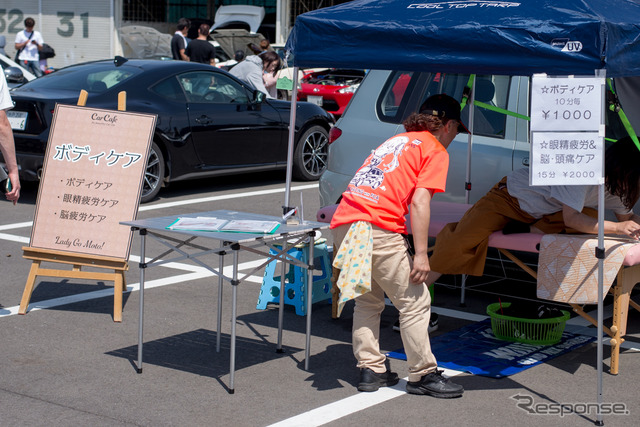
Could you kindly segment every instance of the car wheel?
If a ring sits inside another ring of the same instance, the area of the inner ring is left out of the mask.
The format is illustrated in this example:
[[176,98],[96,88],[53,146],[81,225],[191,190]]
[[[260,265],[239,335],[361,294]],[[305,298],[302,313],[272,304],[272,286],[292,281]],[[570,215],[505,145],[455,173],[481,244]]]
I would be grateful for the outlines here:
[[313,126],[305,131],[299,139],[294,152],[293,167],[293,174],[296,179],[309,181],[319,179],[322,174],[327,168],[328,146],[328,131],[320,126]]
[[155,198],[161,189],[165,168],[164,158],[162,152],[156,143],[152,143],[147,165],[144,175],[143,187],[142,191],[141,202],[145,203],[149,202]]
[[290,94],[288,90],[283,89],[279,89],[277,90],[278,96],[277,98],[282,100],[289,101],[290,99]]

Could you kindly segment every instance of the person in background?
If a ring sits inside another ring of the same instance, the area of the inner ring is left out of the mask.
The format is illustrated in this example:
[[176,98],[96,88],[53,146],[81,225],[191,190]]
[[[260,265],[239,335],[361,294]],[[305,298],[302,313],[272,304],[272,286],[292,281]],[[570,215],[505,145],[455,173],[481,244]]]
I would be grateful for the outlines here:
[[[529,169],[516,169],[505,177],[467,211],[459,222],[449,224],[438,233],[431,260],[431,270],[427,283],[431,284],[443,274],[462,274],[481,276],[484,270],[489,237],[494,231],[503,230],[504,234],[531,232],[542,233],[575,233],[598,234],[597,208],[598,204],[598,185],[586,185],[529,186]],[[617,221],[604,221],[604,234],[625,235],[637,240],[640,236],[640,217],[631,210],[640,197],[640,151],[629,136],[610,145],[605,152],[605,208],[614,212]]]
[[29,17],[24,20],[25,29],[21,31],[16,35],[15,42],[15,49],[19,51],[17,56],[19,61],[23,64],[28,71],[32,72],[35,76],[39,77],[44,74],[40,67],[39,58],[39,51],[41,50],[44,43],[42,36],[39,32],[34,30],[35,22],[33,18]]
[[186,37],[191,24],[190,20],[186,18],[180,18],[177,25],[177,30],[174,34],[171,40],[171,46],[172,56],[174,60],[181,60],[188,61],[189,59],[185,54],[185,50],[188,44]]
[[259,55],[267,51],[271,50],[271,46],[269,40],[267,39],[262,39],[259,44],[260,45],[257,45],[253,43],[248,43],[247,45],[252,52],[257,55]]
[[20,196],[20,186],[18,167],[16,159],[14,142],[12,129],[5,110],[13,109],[13,102],[10,95],[7,83],[5,78],[4,73],[0,73],[0,150],[5,164],[8,171],[8,175],[11,185],[11,189],[6,194],[6,198],[16,204]]
[[236,50],[234,53],[234,61],[236,62],[230,61],[227,63],[231,65],[226,65],[220,66],[218,67],[226,71],[229,71],[239,63],[243,61],[245,58],[245,52],[242,50]]
[[195,62],[207,64],[214,66],[216,65],[216,51],[214,46],[209,41],[210,25],[202,23],[198,30],[198,38],[189,42],[184,52],[190,62]]
[[47,74],[48,64],[48,63],[47,59],[39,59],[38,64],[39,62],[39,67],[43,74]]
[[234,54],[234,60],[238,62],[238,63],[243,61],[245,58],[245,52],[242,50],[236,50]]
[[[334,267],[341,269],[337,287],[341,288],[340,302],[351,296],[355,296],[352,337],[354,353],[360,373],[357,389],[364,392],[372,392],[399,383],[398,375],[389,369],[385,355],[380,350],[379,338],[381,314],[385,308],[385,293],[399,311],[401,337],[407,357],[409,376],[406,387],[407,393],[444,398],[462,397],[463,387],[444,377],[431,350],[428,329],[431,307],[430,293],[424,282],[430,271],[428,252],[428,233],[432,196],[445,190],[449,162],[448,147],[458,133],[467,131],[460,119],[460,104],[450,96],[442,94],[429,97],[417,111],[403,122],[406,131],[389,139],[372,152],[350,182],[330,223],[335,245],[340,248],[334,256]],[[406,238],[407,230],[405,216],[409,209],[415,252],[412,259]]]
[[[230,73],[248,84],[253,88],[266,94],[268,98],[276,98],[275,86],[277,73],[281,67],[281,60],[278,54],[272,51],[265,52],[260,55],[250,55],[243,61],[233,67],[230,71]],[[273,92],[270,92],[265,83],[265,74],[270,83]]]
[[258,45],[254,43],[248,43],[247,46],[255,55],[258,55],[262,53],[263,52],[262,48]]
[[[278,67],[277,71],[271,72],[267,71],[263,72],[263,80],[267,91],[270,97],[276,99],[278,94],[277,88],[278,76],[278,72],[281,67]],[[268,51],[266,51],[259,55],[262,56]]]
[[270,42],[268,39],[264,39],[260,41],[260,48],[263,52],[271,50],[271,47]]

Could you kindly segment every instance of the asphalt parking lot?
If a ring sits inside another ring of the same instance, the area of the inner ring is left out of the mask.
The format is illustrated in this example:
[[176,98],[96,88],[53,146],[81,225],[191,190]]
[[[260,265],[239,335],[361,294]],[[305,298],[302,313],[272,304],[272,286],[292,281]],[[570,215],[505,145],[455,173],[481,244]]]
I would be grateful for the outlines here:
[[[313,306],[309,370],[304,369],[306,317],[296,315],[293,306],[284,307],[283,353],[276,353],[278,308],[272,304],[265,310],[255,309],[262,279],[259,272],[238,287],[237,351],[234,395],[229,393],[230,291],[227,285],[223,295],[221,352],[215,350],[217,279],[200,267],[181,262],[148,270],[145,294],[144,372],[136,373],[139,295],[139,241],[134,238],[121,324],[112,321],[113,288],[107,283],[49,278],[38,280],[27,315],[16,315],[31,262],[22,258],[22,246],[28,243],[36,191],[26,188],[20,204],[14,207],[3,201],[0,228],[0,253],[3,279],[0,288],[0,329],[2,362],[0,369],[0,419],[2,425],[57,426],[80,425],[105,426],[197,426],[220,425],[256,426],[369,425],[459,425],[492,426],[500,425],[575,426],[592,425],[596,418],[586,404],[597,402],[597,346],[591,343],[513,375],[498,379],[447,370],[467,390],[461,399],[443,400],[405,394],[403,380],[395,387],[374,393],[358,393],[355,388],[358,378],[350,343],[352,305],[348,304],[340,319],[331,319],[331,304],[320,302]],[[259,177],[241,188],[231,185],[212,188],[185,186],[140,209],[139,218],[222,209],[240,210],[279,215],[284,184]],[[441,336],[486,317],[486,307],[499,296],[528,297],[534,284],[506,268],[509,279],[485,277],[468,285],[465,307],[460,307],[460,291],[452,277],[436,285],[434,310],[440,314],[440,325],[433,337]],[[620,375],[609,375],[609,345],[604,346],[603,402],[619,404],[624,413],[603,415],[605,426],[637,425],[640,419],[637,381],[640,364],[640,313],[632,311],[629,316],[627,340],[620,357]],[[385,350],[395,350],[402,346],[399,334],[391,330],[397,314],[392,306],[383,313],[380,341]],[[317,189],[311,184],[296,183],[293,188],[293,201],[304,195],[306,218],[311,219],[317,207]],[[568,321],[566,329],[595,336],[595,328],[589,327],[577,316]],[[407,375],[405,361],[390,359],[391,367],[404,379]],[[248,272],[258,259],[252,255],[240,258],[240,266]],[[611,314],[610,299],[605,300],[605,318]],[[151,243],[147,251],[159,253],[161,248]]]

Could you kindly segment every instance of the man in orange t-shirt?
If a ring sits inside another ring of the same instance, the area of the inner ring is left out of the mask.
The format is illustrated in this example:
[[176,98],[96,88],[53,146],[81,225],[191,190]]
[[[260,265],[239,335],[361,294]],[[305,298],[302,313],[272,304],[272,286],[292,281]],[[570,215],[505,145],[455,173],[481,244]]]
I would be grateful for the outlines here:
[[[395,136],[385,142],[370,155],[351,181],[332,219],[331,226],[336,246],[353,241],[344,237],[354,233],[355,227],[365,227],[372,242],[371,260],[370,291],[356,297],[353,319],[353,350],[360,370],[359,391],[376,391],[379,387],[396,385],[398,376],[387,368],[385,356],[380,352],[379,343],[380,316],[385,306],[385,293],[400,312],[400,329],[409,367],[408,393],[447,398],[462,396],[463,388],[442,376],[430,347],[428,332],[431,303],[428,289],[424,283],[430,271],[427,249],[431,199],[436,192],[444,192],[449,161],[446,149],[457,134],[466,130],[460,119],[460,104],[449,96],[442,94],[429,97],[417,113],[413,114],[403,123],[407,132]],[[404,235],[407,231],[405,216],[411,207],[411,226],[414,238],[415,254],[412,261]]]

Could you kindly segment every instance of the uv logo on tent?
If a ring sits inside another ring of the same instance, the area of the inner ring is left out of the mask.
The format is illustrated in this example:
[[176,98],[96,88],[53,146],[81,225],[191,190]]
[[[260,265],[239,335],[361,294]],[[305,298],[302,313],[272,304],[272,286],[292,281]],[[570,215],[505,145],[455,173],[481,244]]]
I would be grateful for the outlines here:
[[582,43],[578,41],[570,41],[563,47],[562,51],[565,52],[580,52],[582,49]]
[[571,41],[567,39],[555,39],[550,43],[554,47],[561,47],[561,51],[566,52],[579,52],[583,49],[583,44],[579,41]]

